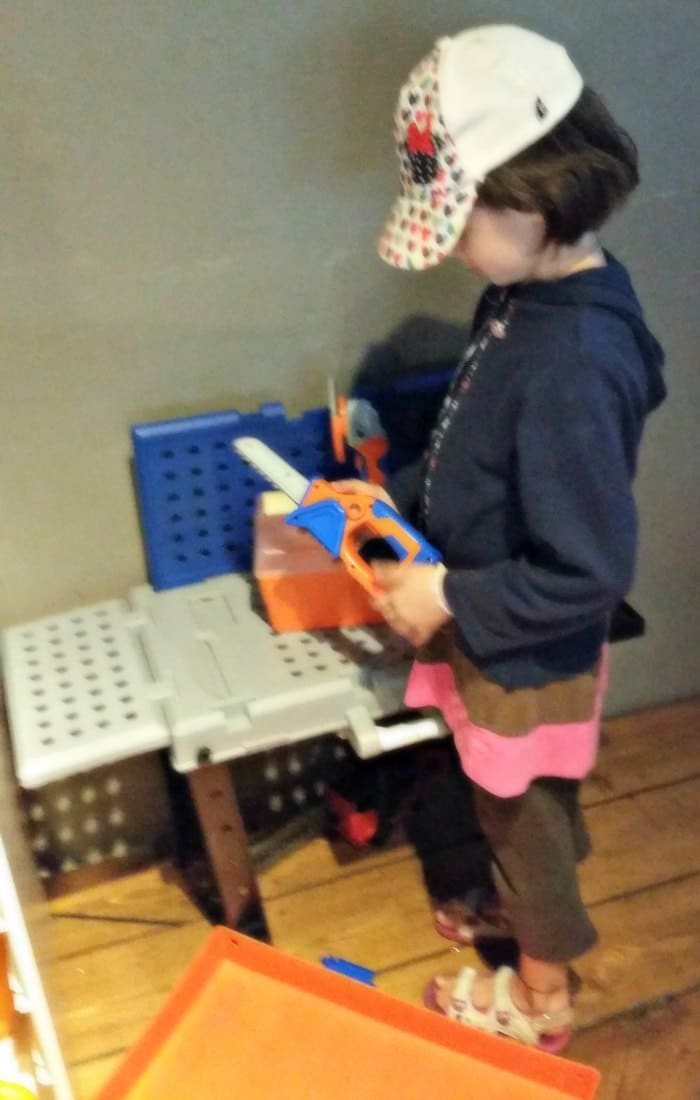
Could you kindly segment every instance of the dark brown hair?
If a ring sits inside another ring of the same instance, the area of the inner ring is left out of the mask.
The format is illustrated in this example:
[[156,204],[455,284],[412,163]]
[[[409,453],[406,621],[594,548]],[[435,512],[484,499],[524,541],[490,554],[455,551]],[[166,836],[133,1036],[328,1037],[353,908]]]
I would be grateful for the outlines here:
[[636,145],[628,134],[616,124],[601,98],[589,88],[584,88],[580,98],[569,113],[543,138],[488,174],[479,187],[478,200],[488,207],[540,213],[545,220],[545,240],[567,244],[575,242],[587,231],[598,229],[639,183]]

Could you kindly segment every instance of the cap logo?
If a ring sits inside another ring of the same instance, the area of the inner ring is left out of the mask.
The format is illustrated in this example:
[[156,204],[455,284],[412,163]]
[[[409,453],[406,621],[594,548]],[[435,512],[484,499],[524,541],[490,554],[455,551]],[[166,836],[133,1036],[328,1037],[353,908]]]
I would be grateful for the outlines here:
[[414,183],[421,184],[427,184],[433,181],[438,175],[438,168],[437,149],[440,142],[431,132],[432,115],[430,113],[416,112],[415,118],[407,128],[405,146],[410,164],[411,176]]
[[535,112],[539,120],[543,120],[546,118],[549,112],[547,107],[541,98],[537,97],[535,104]]

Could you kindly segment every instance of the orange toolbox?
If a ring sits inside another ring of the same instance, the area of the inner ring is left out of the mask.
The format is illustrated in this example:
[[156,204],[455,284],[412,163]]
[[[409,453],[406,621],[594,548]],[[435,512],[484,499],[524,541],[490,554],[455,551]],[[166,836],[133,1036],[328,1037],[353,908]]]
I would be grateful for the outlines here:
[[277,632],[322,630],[381,622],[381,616],[372,606],[368,594],[352,576],[344,564],[330,555],[310,533],[286,523],[284,513],[267,514],[265,504],[277,494],[261,494],[254,518],[254,549],[253,572],[272,628]]
[[287,954],[221,926],[214,929],[160,1013],[102,1091],[97,1100],[273,1100],[420,1100],[438,1096],[443,1100],[593,1100],[599,1080],[598,1070],[520,1045],[511,1040],[475,1031],[382,993],[362,983]]

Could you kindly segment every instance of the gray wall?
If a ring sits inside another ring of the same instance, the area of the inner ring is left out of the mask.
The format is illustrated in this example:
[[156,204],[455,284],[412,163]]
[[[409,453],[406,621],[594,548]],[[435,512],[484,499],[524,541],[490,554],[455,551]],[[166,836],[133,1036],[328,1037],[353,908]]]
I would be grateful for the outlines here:
[[145,576],[130,474],[128,428],[133,422],[282,400],[293,412],[324,403],[326,376],[346,382],[370,342],[382,339],[408,315],[426,314],[463,322],[480,288],[454,264],[420,277],[391,272],[374,257],[373,240],[397,182],[390,136],[394,98],[404,74],[438,36],[479,21],[517,20],[567,43],[576,61],[640,142],[645,186],[605,238],[631,266],[649,317],[667,350],[671,399],[650,424],[638,483],[642,544],[634,602],[648,618],[648,637],[615,648],[611,712],[692,693],[698,690],[698,472],[694,449],[698,394],[698,102],[699,12],[697,0],[529,0],[475,3],[468,0],[260,0],[5,0],[3,27],[8,55],[0,95],[4,116],[2,243],[3,356],[0,413],[0,624],[14,623],[117,595]]

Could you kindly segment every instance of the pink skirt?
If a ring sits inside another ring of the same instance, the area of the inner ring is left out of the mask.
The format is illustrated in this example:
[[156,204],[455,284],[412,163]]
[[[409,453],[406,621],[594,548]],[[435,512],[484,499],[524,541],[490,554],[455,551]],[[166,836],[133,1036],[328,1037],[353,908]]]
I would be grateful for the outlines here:
[[598,747],[601,713],[608,680],[608,647],[603,650],[597,678],[595,702],[592,715],[584,721],[541,724],[522,734],[513,737],[496,733],[471,721],[466,707],[456,688],[453,671],[448,663],[426,663],[416,660],[410,673],[405,696],[405,704],[411,708],[434,707],[440,710],[453,735],[463,770],[474,782],[496,796],[506,798],[522,795],[534,779],[545,776],[575,779],[582,779],[593,767]]

